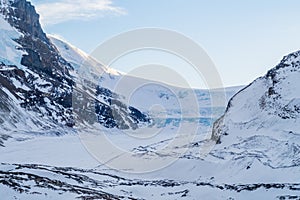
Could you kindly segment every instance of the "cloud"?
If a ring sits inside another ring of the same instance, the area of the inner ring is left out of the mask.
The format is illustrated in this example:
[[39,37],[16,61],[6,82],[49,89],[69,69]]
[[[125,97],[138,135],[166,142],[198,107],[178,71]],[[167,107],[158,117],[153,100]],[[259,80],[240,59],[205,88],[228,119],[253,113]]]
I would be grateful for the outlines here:
[[48,2],[36,4],[36,8],[41,17],[41,23],[44,25],[48,25],[61,23],[66,21],[75,20],[88,20],[93,19],[98,17],[102,17],[107,14],[122,15],[126,14],[126,10],[122,8],[113,5],[112,0],[62,0],[54,2]]

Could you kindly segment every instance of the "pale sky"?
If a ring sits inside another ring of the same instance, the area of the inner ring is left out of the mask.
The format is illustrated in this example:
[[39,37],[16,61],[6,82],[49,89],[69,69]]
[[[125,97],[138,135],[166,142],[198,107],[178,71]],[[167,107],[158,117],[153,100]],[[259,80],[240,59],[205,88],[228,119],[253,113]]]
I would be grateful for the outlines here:
[[[192,39],[202,47],[214,62],[223,81],[224,86],[245,85],[251,82],[256,78],[263,75],[278,63],[284,55],[300,49],[300,21],[300,1],[296,0],[275,1],[261,0],[244,1],[236,0],[160,0],[81,0],[31,0],[41,15],[42,26],[47,33],[60,35],[67,41],[88,53],[92,52],[98,45],[117,34],[137,28],[152,27],[174,30]],[[124,67],[120,61],[115,67],[122,71],[128,70],[128,59]],[[198,79],[192,79],[190,84],[194,87],[203,87]],[[190,77],[188,69],[184,77]],[[178,66],[174,65],[175,71]]]

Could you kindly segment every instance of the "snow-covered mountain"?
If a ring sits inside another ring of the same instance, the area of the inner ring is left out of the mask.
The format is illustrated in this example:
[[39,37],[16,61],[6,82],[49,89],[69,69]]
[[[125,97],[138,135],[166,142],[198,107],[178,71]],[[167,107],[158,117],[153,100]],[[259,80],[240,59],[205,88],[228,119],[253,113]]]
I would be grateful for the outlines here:
[[[126,89],[147,83],[148,80],[128,76],[104,66],[72,45],[53,36],[47,36],[43,31],[39,22],[39,16],[32,5],[24,0],[15,0],[13,1],[1,1],[0,15],[1,25],[1,67],[0,71],[1,79],[1,93],[2,113],[0,117],[1,129],[5,132],[50,131],[60,129],[56,132],[64,133],[66,130],[65,125],[70,127],[98,123],[108,128],[133,129],[155,122],[156,126],[164,126],[166,120],[170,123],[177,123],[183,113],[189,117],[184,120],[198,120],[201,116],[209,123],[211,123],[210,115],[212,114],[210,102],[211,93],[222,94],[223,91],[210,92],[210,91],[184,89],[156,83],[152,86],[142,87],[132,97],[122,91],[115,91],[115,86],[121,79],[126,81]],[[155,109],[150,112],[152,104],[161,104],[165,111]],[[225,108],[222,103],[215,113],[215,118]],[[199,99],[202,107],[196,109],[189,105],[196,105]],[[188,103],[184,107],[178,102],[178,98]],[[162,119],[157,116],[168,114]],[[227,91],[232,94],[236,88]],[[156,120],[151,120],[148,114]],[[93,77],[94,71],[97,76]],[[195,101],[194,93],[197,97]],[[87,71],[87,76],[84,75]]]
[[[300,52],[293,53],[285,57],[277,66],[245,88],[238,87],[210,90],[195,90],[177,87],[136,77],[132,77],[108,68],[67,42],[55,36],[45,35],[39,23],[39,17],[32,5],[24,0],[1,0],[0,5],[0,160],[0,199],[155,199],[299,199],[300,184],[299,182],[300,142],[299,138],[300,98],[299,94]],[[147,173],[133,173],[141,166]],[[149,170],[154,163],[161,165],[158,169]],[[229,102],[227,108],[223,104],[224,96]],[[97,153],[104,157],[103,161],[97,158]],[[114,163],[124,168],[114,168]],[[220,99],[212,104],[212,98]],[[95,152],[88,144],[94,144]],[[150,135],[142,135],[143,130]],[[115,145],[119,151],[113,152]],[[105,143],[109,139],[110,145]]]
[[[108,70],[78,50],[74,51],[72,57],[76,60],[70,60],[67,55],[63,55],[46,35],[41,28],[39,21],[39,16],[32,5],[28,2],[24,0],[15,0],[13,1],[1,1],[0,8],[0,31],[1,37],[0,64],[1,98],[2,110],[0,118],[1,126],[2,130],[8,131],[45,130],[45,131],[60,128],[60,132],[64,132],[64,126],[74,127],[75,122],[84,123],[83,117],[78,121],[78,113],[83,114],[83,109],[87,115],[93,115],[96,113],[93,123],[98,122],[107,127],[116,127],[121,129],[136,128],[139,122],[148,123],[149,121],[148,117],[133,107],[128,106],[121,102],[117,93],[112,98],[112,92],[105,88],[96,85],[84,83],[81,85],[76,79],[78,73],[76,69],[83,59],[86,65],[105,70],[106,75]],[[84,109],[84,105],[77,106],[78,110],[73,110],[74,105],[74,93],[81,95],[86,94],[89,92],[93,94],[85,103],[91,103],[96,106],[90,110]],[[101,101],[96,98],[97,94],[106,98],[106,102]],[[112,101],[114,99],[114,106],[110,105]]]
[[[296,167],[300,165],[300,132],[300,90],[299,86],[300,80],[300,51],[285,56],[277,66],[269,71],[265,76],[259,78],[236,94],[229,102],[226,112],[215,124],[212,137],[215,140],[220,143],[215,153],[226,159],[239,157],[240,155],[255,157],[262,163],[272,168],[281,168]],[[226,151],[222,150],[226,147]]]
[[[228,99],[237,91],[241,88],[240,86],[223,89],[206,90],[181,88],[154,81],[126,75],[125,74],[114,70],[104,66],[94,59],[90,57],[80,50],[62,39],[58,37],[49,35],[49,38],[66,60],[74,66],[75,71],[84,77],[85,72],[89,70],[92,74],[93,70],[99,76],[95,81],[95,82],[99,81],[99,86],[108,89],[110,92],[115,91],[119,96],[121,100],[143,112],[147,112],[150,116],[152,120],[152,126],[164,126],[171,123],[179,123],[179,120],[199,120],[201,117],[203,122],[205,119],[207,124],[211,124],[213,120],[220,116],[224,109],[226,98]],[[216,105],[212,108],[211,96],[216,97]],[[159,104],[160,108],[156,109],[151,106]],[[88,79],[94,79],[90,75]],[[100,94],[99,99],[103,99]],[[225,98],[223,103],[222,98]],[[222,100],[217,101],[218,98]]]

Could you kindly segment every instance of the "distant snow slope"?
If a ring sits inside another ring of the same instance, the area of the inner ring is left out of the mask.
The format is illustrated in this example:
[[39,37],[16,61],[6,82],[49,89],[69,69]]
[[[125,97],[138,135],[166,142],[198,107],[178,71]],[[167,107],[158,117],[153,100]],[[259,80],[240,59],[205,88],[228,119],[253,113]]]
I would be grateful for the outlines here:
[[[114,70],[109,69],[105,66],[104,66],[98,61],[97,61],[81,50],[66,41],[59,37],[54,35],[47,35],[48,37],[51,41],[58,49],[62,56],[72,65],[75,70],[77,70],[81,67],[83,67],[88,68],[94,66],[92,67],[98,68],[103,70],[103,74],[104,72],[108,73],[112,73],[113,71]],[[119,73],[116,71],[114,71],[117,76]]]

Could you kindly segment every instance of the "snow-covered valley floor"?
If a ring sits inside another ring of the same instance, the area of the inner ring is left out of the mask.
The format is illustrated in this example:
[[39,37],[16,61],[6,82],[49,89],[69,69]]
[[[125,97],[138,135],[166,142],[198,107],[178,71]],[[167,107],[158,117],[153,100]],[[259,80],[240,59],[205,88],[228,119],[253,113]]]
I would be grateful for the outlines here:
[[[92,133],[72,133],[60,136],[53,135],[41,136],[34,134],[16,134],[13,138],[7,140],[4,148],[0,148],[1,161],[0,172],[0,189],[1,199],[88,199],[299,199],[300,189],[299,176],[300,172],[299,168],[288,168],[273,169],[264,165],[255,158],[245,157],[238,159],[222,160],[209,153],[214,144],[206,140],[207,133],[197,132],[189,143],[184,144],[187,137],[179,134],[175,135],[171,134],[175,127],[169,126],[161,133],[149,139],[134,138],[116,129],[103,131],[103,135]],[[114,155],[113,148],[102,147],[103,137],[122,150],[123,154]],[[99,158],[109,158],[113,159],[100,163]],[[95,149],[91,149],[93,142],[101,146]],[[174,139],[180,141],[175,145],[169,145]],[[94,155],[100,150],[104,151],[98,155]],[[142,163],[140,168],[134,164]],[[140,171],[149,167],[147,171]],[[164,151],[160,149],[168,149]]]

